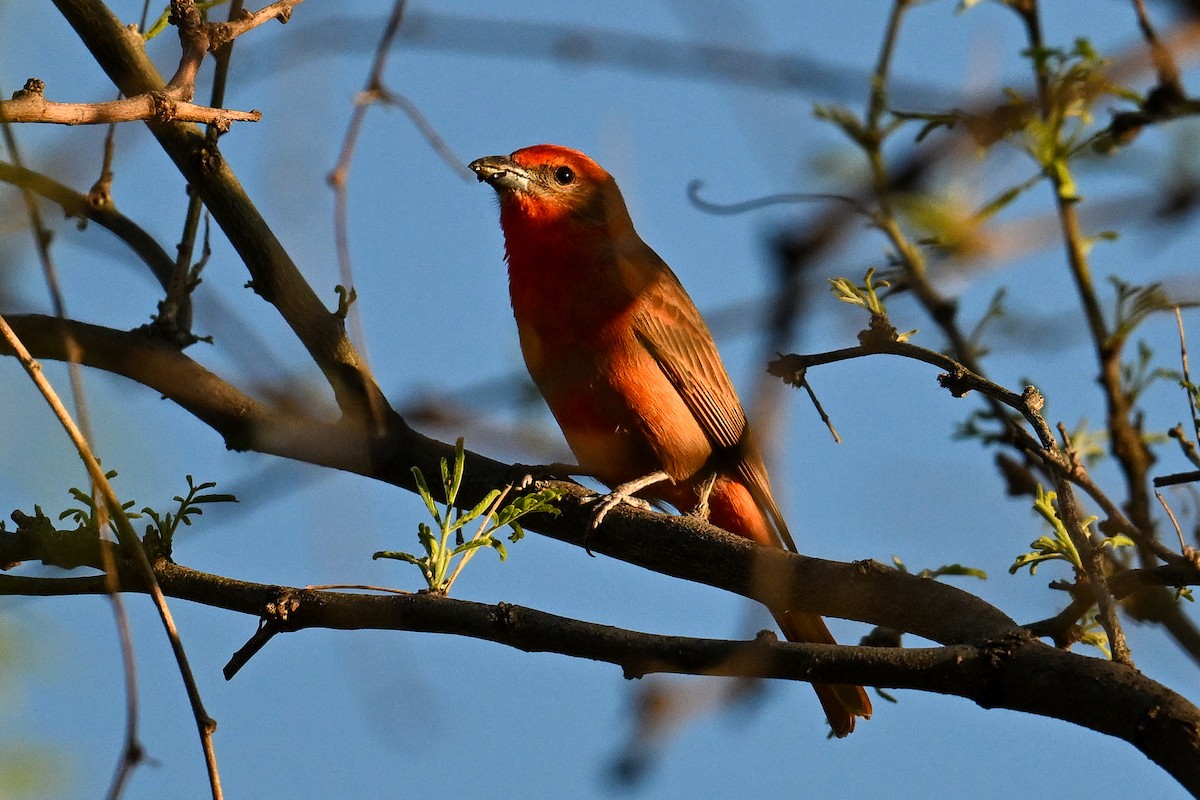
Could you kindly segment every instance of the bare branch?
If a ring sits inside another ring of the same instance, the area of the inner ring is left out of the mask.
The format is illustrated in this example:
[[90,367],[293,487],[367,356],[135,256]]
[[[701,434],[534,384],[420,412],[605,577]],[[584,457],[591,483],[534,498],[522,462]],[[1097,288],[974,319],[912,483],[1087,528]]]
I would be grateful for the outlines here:
[[[346,336],[343,320],[327,308],[313,290],[255,207],[213,143],[191,125],[150,120],[146,123],[186,179],[193,185],[251,273],[253,290],[276,307],[329,381],[340,408],[350,417],[379,421],[390,409],[369,370]],[[117,86],[127,95],[163,90],[165,83],[140,46],[140,37],[130,38],[120,21],[99,0],[55,0],[57,7]]]
[[0,102],[0,114],[12,122],[75,125],[105,124],[146,120],[193,122],[213,124],[226,131],[234,122],[258,122],[263,115],[257,110],[247,112],[206,107],[177,99],[167,92],[153,92],[111,101],[92,103],[72,103],[47,100],[43,95],[44,83],[37,78],[29,78],[24,89],[14,92],[13,99]]
[[[403,630],[461,635],[496,642],[528,652],[551,652],[617,664],[629,678],[658,673],[774,678],[807,681],[852,681],[881,687],[918,689],[969,698],[985,708],[1008,708],[1061,719],[1128,740],[1194,792],[1200,790],[1200,762],[1195,757],[1200,711],[1185,699],[1127,666],[1057,650],[1016,632],[974,644],[918,649],[781,643],[771,634],[740,642],[649,634],[571,619],[504,603],[488,605],[422,593],[407,595],[368,595],[318,591],[250,583],[207,574],[162,561],[158,566],[158,581],[171,596],[274,620],[280,630],[296,631],[308,628]],[[95,593],[101,589],[95,578],[44,579],[0,575],[0,594],[58,595]],[[135,578],[125,588],[140,590]],[[266,609],[277,609],[274,619]]]

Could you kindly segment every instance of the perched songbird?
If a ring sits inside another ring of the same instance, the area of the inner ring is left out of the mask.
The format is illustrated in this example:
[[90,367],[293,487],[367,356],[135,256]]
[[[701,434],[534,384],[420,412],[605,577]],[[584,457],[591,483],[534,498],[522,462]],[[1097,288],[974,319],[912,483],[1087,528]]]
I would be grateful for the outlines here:
[[[469,167],[499,194],[512,304],[527,368],[554,415],[580,465],[581,471],[626,494],[667,502],[686,513],[706,502],[711,523],[763,545],[797,550],[771,491],[763,459],[750,435],[743,410],[704,320],[672,270],[637,234],[615,180],[590,157],[559,145],[536,145],[505,156],[481,157]],[[816,683],[815,688],[834,733],[841,738],[853,730],[856,716],[870,717],[871,705],[861,686]],[[825,643],[835,642],[820,616],[783,610],[775,616],[788,641]]]

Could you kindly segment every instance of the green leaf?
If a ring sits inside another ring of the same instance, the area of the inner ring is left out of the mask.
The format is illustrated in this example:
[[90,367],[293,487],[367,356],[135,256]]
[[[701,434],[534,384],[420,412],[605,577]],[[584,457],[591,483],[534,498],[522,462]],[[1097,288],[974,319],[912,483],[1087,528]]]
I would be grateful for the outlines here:
[[[1010,574],[1014,574],[1023,567],[1029,566],[1031,575],[1036,574],[1036,568],[1040,563],[1050,560],[1066,560],[1077,570],[1082,571],[1082,564],[1080,556],[1059,516],[1056,504],[1057,494],[1052,491],[1047,491],[1039,484],[1037,488],[1037,496],[1034,503],[1034,508],[1052,528],[1052,536],[1041,536],[1030,544],[1034,551],[1019,555],[1009,569]],[[1085,529],[1095,521],[1097,517],[1091,517],[1081,523]]]
[[1103,540],[1100,545],[1104,547],[1116,548],[1120,547],[1132,547],[1135,543],[1130,537],[1124,534],[1117,534]]
[[465,466],[465,438],[459,437],[456,441],[453,479],[450,485],[447,502],[451,504],[455,501],[462,482]]
[[[417,466],[410,468],[417,486],[418,493],[424,502],[431,516],[440,524],[442,523],[442,518],[432,497],[422,471]],[[443,459],[443,466],[446,464]]]
[[196,496],[191,499],[192,504],[229,503],[235,503],[239,502],[238,498],[232,494],[210,494],[206,495],[200,495]]
[[1117,295],[1115,315],[1116,323],[1109,343],[1119,342],[1125,339],[1152,314],[1173,310],[1177,304],[1167,293],[1160,283],[1152,283],[1144,286],[1126,282],[1114,277],[1109,278],[1114,287]]
[[484,514],[484,513],[501,493],[498,489],[493,489],[474,507],[470,511],[463,515],[463,523],[474,519]]
[[813,111],[815,118],[831,122],[841,129],[846,135],[857,143],[863,145],[868,139],[866,130],[858,116],[847,107],[832,105],[814,104]]
[[426,565],[426,560],[405,552],[391,551],[377,551],[372,556],[373,560],[384,559],[390,559],[402,561],[416,565],[424,569]]
[[488,536],[481,536],[466,541],[459,545],[451,552],[451,557],[481,547],[491,546],[492,542],[492,537]]
[[[917,577],[935,579],[944,576],[958,576],[973,577],[983,580],[987,580],[987,573],[983,570],[958,564],[942,565],[936,569],[924,569],[917,573]],[[892,560],[897,569],[906,574],[910,572],[907,566],[897,555],[893,555]]]
[[[460,437],[456,443],[453,467],[446,458],[439,461],[447,501],[444,515],[430,492],[420,468],[413,467],[412,472],[417,489],[437,526],[436,530],[425,522],[418,523],[417,536],[426,556],[420,557],[398,551],[380,551],[375,557],[391,558],[419,565],[431,591],[446,594],[466,563],[479,548],[488,547],[495,549],[503,561],[507,558],[507,548],[493,533],[506,525],[514,529],[508,541],[516,543],[524,534],[516,520],[528,513],[560,513],[552,503],[563,495],[561,491],[550,488],[517,497],[502,507],[489,519],[486,512],[498,502],[503,492],[497,489],[490,490],[470,511],[462,512],[453,507],[465,474],[465,441]],[[479,529],[469,540],[462,534],[467,523],[481,518]],[[454,533],[453,546],[448,542]]]
[[450,496],[451,481],[449,463],[444,457],[440,461],[440,470],[442,486],[445,493],[445,497],[448,505],[452,504],[453,500]]
[[929,577],[953,576],[960,577],[973,577],[984,581],[988,578],[987,571],[959,564],[951,564],[949,565],[944,565],[934,570],[930,571]]
[[1109,648],[1109,642],[1107,634],[1094,617],[1081,627],[1081,634],[1079,640],[1081,643],[1093,646],[1102,651],[1106,657],[1111,658],[1111,652]]
[[507,557],[507,551],[502,540],[498,539],[491,539],[489,543],[497,552],[501,561],[505,561]]
[[431,527],[424,523],[419,523],[418,528],[418,538],[424,548],[432,554],[438,548],[439,544],[438,540],[434,536]]

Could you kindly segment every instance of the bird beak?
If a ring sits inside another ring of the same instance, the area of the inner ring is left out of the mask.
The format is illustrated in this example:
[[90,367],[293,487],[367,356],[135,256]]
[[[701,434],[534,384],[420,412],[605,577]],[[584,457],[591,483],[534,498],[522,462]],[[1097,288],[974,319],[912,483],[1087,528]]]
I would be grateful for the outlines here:
[[508,156],[490,156],[477,159],[469,164],[469,169],[473,171],[480,182],[486,182],[494,188],[497,192],[522,191],[528,186],[532,178],[528,171],[514,161]]

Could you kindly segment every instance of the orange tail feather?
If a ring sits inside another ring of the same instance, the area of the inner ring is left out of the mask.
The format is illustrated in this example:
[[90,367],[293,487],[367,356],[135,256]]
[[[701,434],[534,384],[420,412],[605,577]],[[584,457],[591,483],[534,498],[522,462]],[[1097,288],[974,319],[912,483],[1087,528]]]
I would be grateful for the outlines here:
[[[822,706],[835,736],[842,739],[854,730],[856,717],[870,718],[872,714],[872,705],[863,687],[849,684],[826,684],[814,683],[813,687]],[[821,616],[811,614],[783,612],[775,615],[776,620],[788,641],[824,644],[837,644]]]
[[[764,545],[783,547],[781,536],[772,527],[763,511],[755,501],[749,489],[737,481],[722,477],[717,480],[710,497],[710,521],[715,525]],[[845,737],[854,730],[856,717],[870,718],[872,711],[872,705],[863,687],[850,684],[825,684],[813,683],[813,687],[824,710],[834,734],[839,738]],[[820,615],[784,611],[775,614],[776,620],[788,641],[824,644],[837,644]]]

